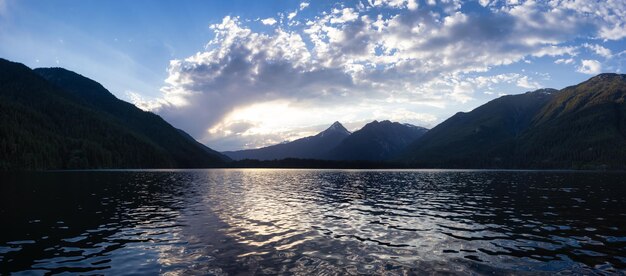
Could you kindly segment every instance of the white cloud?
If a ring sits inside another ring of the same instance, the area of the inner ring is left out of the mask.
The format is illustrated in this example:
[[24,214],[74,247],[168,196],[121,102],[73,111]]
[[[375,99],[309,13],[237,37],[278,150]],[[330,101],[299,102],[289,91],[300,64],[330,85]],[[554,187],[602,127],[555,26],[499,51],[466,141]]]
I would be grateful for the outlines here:
[[[206,137],[205,142],[218,145],[220,150],[231,150],[245,148],[255,148],[292,140],[302,137],[312,135],[322,130],[324,125],[317,125],[315,120],[309,120],[306,126],[293,124],[294,120],[310,118],[310,113],[290,105],[288,101],[271,101],[269,102],[257,103],[243,108],[239,108],[228,114],[225,118],[208,130],[210,135]],[[290,114],[290,117],[282,116],[285,114]]]
[[261,20],[262,24],[267,25],[271,25],[269,26],[273,25],[277,23],[277,20],[276,19],[269,17],[271,18],[268,18]]
[[[229,129],[228,117],[232,112],[259,102],[285,101],[309,111],[316,105],[327,105],[330,111],[349,102],[360,108],[351,110],[356,113],[379,110],[381,104],[402,105],[405,111],[423,115],[428,113],[411,111],[409,106],[418,107],[441,108],[452,105],[464,105],[476,102],[477,95],[494,95],[506,93],[501,87],[535,89],[542,86],[528,76],[512,73],[488,76],[491,69],[523,62],[533,62],[533,58],[551,58],[555,64],[572,64],[582,48],[604,57],[611,56],[611,51],[598,43],[571,47],[572,42],[584,36],[611,39],[601,34],[605,27],[623,24],[623,20],[615,15],[623,14],[622,4],[609,0],[607,6],[618,10],[610,10],[594,1],[581,0],[561,1],[481,1],[484,10],[479,13],[466,13],[460,0],[441,1],[436,5],[417,5],[417,1],[399,0],[372,0],[360,8],[341,5],[303,21],[304,26],[290,29],[281,27],[265,33],[257,32],[243,25],[238,18],[225,17],[223,22],[212,26],[215,36],[204,51],[182,60],[173,60],[169,67],[169,76],[162,90],[164,96],[151,106],[158,106],[160,114],[205,141],[222,132],[206,130]],[[584,59],[577,71],[592,74],[601,70],[599,61]],[[280,14],[280,18],[294,19],[298,10],[288,14]],[[271,26],[277,23],[276,19],[268,18],[260,21]],[[253,121],[256,126],[265,123],[239,117],[238,121]],[[367,107],[359,106],[367,102],[379,105]],[[307,7],[305,2],[300,5],[300,10]]]
[[394,109],[390,111],[388,110],[381,110],[373,114],[380,120],[386,120],[386,119],[398,122],[402,122],[417,121],[422,122],[421,125],[426,125],[431,124],[436,122],[438,118],[432,114],[424,113],[420,113],[412,111],[402,108],[398,109]]
[[583,73],[586,74],[593,74],[593,75],[601,73],[601,64],[599,61],[595,60],[583,60],[581,61],[581,65],[582,66],[578,67],[577,72]]
[[302,2],[301,4],[300,2],[299,9],[299,10],[303,10],[309,6],[309,3],[307,2]]
[[311,126],[303,127],[298,126],[287,129],[275,129],[270,132],[258,132],[259,129],[263,129],[264,125],[258,122],[245,120],[233,121],[230,120],[221,122],[208,131],[212,134],[205,142],[214,145],[218,145],[220,150],[234,150],[256,148],[272,145],[288,141],[292,141],[299,138],[314,135],[319,132],[328,127],[328,125]]
[[601,27],[600,34],[599,32],[599,37],[610,40],[619,40],[625,37],[626,37],[626,24],[622,23],[621,24],[617,24],[611,27],[607,27],[605,26]]
[[164,105],[168,104],[166,100],[160,99],[148,99],[140,94],[136,92],[130,91],[126,91],[126,95],[129,100],[136,106],[141,109],[146,111],[155,110],[160,108]]
[[591,0],[546,0],[542,1],[530,0],[518,0],[518,5],[491,6],[493,10],[500,9],[505,10],[518,17],[527,19],[531,23],[537,26],[556,26],[566,30],[572,29],[577,30],[590,29],[594,32],[593,36],[603,39],[610,40],[618,40],[626,37],[624,18],[626,18],[626,1],[620,0],[607,0],[603,1]]
[[334,24],[338,24],[347,22],[355,20],[359,17],[357,11],[351,8],[346,8],[339,10],[340,9],[335,9],[332,13],[339,16],[337,16],[331,17],[330,22],[330,23]]
[[371,6],[378,7],[384,7],[399,8],[406,7],[409,1],[405,0],[368,0],[368,1]]
[[204,137],[207,130],[236,108],[260,102],[282,99],[294,101],[337,101],[352,95],[354,84],[350,75],[339,69],[320,67],[315,64],[302,38],[299,34],[278,29],[271,35],[255,33],[249,29],[241,26],[238,18],[225,17],[222,23],[211,26],[217,37],[206,46],[208,50],[182,60],[172,60],[169,69],[169,76],[162,90],[165,103],[158,109],[159,113],[197,137]]
[[296,11],[289,13],[287,17],[290,21],[291,20],[297,16],[297,9]]
[[517,86],[528,89],[537,89],[541,88],[541,85],[538,83],[534,81],[529,80],[528,76],[523,76],[517,80]]
[[567,55],[571,56],[575,56],[579,53],[577,53],[577,48],[575,47],[567,46],[563,46],[561,47],[552,45],[550,46],[543,47],[538,50],[532,54],[532,55],[536,57],[551,56],[551,57]]
[[376,102],[363,103],[356,105],[324,106],[310,106],[305,109],[297,103],[281,100],[253,104],[245,107],[239,108],[228,114],[225,118],[208,130],[209,134],[203,141],[210,144],[220,150],[233,150],[245,148],[257,148],[316,134],[325,129],[334,121],[341,121],[346,128],[353,130],[357,129],[374,120],[390,120],[410,123],[422,126],[432,126],[438,119],[435,115],[427,113],[417,112],[404,107],[391,109]]
[[623,21],[626,16],[626,1],[620,0],[606,0],[602,1],[592,0],[550,0],[549,5],[557,11],[562,12],[572,11],[576,13],[579,20],[595,25],[597,29],[597,37],[609,40],[618,40],[626,37],[626,23]]
[[603,57],[608,58],[612,56],[612,54],[611,50],[606,48],[602,46],[597,44],[592,44],[586,43],[582,46],[591,50],[596,54]]
[[566,59],[559,59],[555,60],[554,64],[572,64],[576,61],[574,59],[570,58]]

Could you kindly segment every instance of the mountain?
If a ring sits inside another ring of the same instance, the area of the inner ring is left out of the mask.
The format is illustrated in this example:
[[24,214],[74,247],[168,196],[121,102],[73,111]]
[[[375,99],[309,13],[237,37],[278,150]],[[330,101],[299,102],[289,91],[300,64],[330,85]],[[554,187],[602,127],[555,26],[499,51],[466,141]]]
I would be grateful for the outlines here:
[[[53,84],[83,101],[83,104],[113,117],[123,123],[136,132],[146,137],[165,150],[184,167],[195,167],[195,161],[210,162],[214,160],[226,161],[230,159],[198,142],[185,132],[172,126],[156,114],[144,111],[129,103],[118,99],[100,84],[79,74],[60,68],[39,68],[34,71]],[[198,153],[198,147],[203,151]]]
[[544,89],[519,95],[505,96],[489,102],[468,113],[458,113],[445,121],[411,144],[400,159],[417,166],[424,167],[495,168],[626,168],[626,106],[625,102],[626,84],[626,75],[608,74],[601,74],[577,85],[560,90]]
[[592,169],[603,168],[626,169],[626,75],[610,74],[601,74],[580,84],[563,89],[535,116],[533,127],[520,138],[520,144],[517,150],[520,165],[526,167],[551,168],[575,168]]
[[463,167],[468,166],[477,167],[497,165],[508,161],[513,155],[516,140],[530,125],[535,115],[553,96],[556,90],[550,89],[543,89],[518,95],[507,95],[491,101],[467,113],[459,112],[435,127],[411,144],[403,155],[404,159],[422,166],[449,167]]
[[334,148],[325,156],[325,159],[339,160],[383,161],[394,157],[407,147],[410,143],[426,133],[428,130],[424,128],[385,120],[380,122],[376,121],[367,124],[359,130],[353,133]]
[[21,64],[0,59],[0,132],[0,169],[10,170],[33,169],[135,168],[207,167],[221,164],[226,158],[220,154],[207,149],[194,140],[182,134],[158,116],[141,110],[132,105],[116,98],[98,83],[73,72],[58,68],[50,68],[33,70]]
[[263,160],[270,160],[290,158],[313,159],[320,159],[331,149],[338,145],[338,144],[351,134],[340,122],[335,122],[327,129],[315,135],[295,140],[291,142],[284,143],[261,148],[235,151],[228,151],[223,153],[234,160],[252,159]]

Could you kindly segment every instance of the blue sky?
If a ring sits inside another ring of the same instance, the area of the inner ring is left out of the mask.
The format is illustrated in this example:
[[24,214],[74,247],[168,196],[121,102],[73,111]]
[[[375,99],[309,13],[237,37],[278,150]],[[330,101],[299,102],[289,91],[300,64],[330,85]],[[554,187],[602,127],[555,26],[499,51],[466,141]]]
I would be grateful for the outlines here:
[[219,150],[259,147],[316,133],[338,120],[353,130],[374,119],[387,119],[431,127],[459,111],[468,111],[503,94],[515,94],[544,87],[559,88],[578,83],[600,72],[624,72],[626,52],[626,0],[403,0],[313,1],[68,1],[0,0],[0,57],[23,63],[33,68],[60,66],[80,73],[101,83],[119,97],[158,114],[209,146]]

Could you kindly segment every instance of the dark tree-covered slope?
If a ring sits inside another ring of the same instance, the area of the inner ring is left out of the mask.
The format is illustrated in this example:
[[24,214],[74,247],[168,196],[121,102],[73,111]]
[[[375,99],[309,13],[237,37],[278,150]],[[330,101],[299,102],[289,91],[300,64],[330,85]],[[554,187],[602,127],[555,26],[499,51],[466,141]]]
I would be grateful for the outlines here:
[[601,74],[580,84],[557,91],[553,90],[540,90],[519,95],[500,97],[468,113],[459,113],[445,121],[414,142],[403,155],[402,160],[415,166],[426,167],[489,168],[523,168],[626,169],[626,75],[610,74]]
[[404,159],[421,166],[436,167],[477,167],[508,166],[510,159],[514,154],[516,140],[530,125],[535,115],[553,96],[556,90],[548,89],[543,89],[518,95],[507,95],[491,101],[467,113],[459,112],[435,127],[411,144],[403,155]]
[[0,170],[100,168],[147,168],[200,167],[213,166],[222,162],[221,157],[204,151],[195,141],[191,141],[156,115],[142,111],[129,104],[117,99],[98,84],[79,75],[62,69],[41,69],[36,72],[21,64],[0,59],[0,131]]
[[517,160],[523,167],[556,168],[573,168],[594,169],[603,168],[626,169],[626,75],[610,74],[601,74],[578,85],[563,89],[536,115],[533,127],[520,138]]
[[340,160],[384,161],[395,157],[411,143],[428,131],[427,129],[407,124],[392,122],[386,120],[381,122],[375,121],[367,124],[359,130],[354,132],[326,155],[326,159]]
[[111,116],[165,150],[184,167],[197,167],[199,162],[208,164],[217,161],[224,161],[229,158],[206,147],[181,130],[173,127],[159,116],[153,113],[144,111],[129,103],[118,99],[100,84],[79,74],[60,68],[40,68],[33,70],[51,83],[70,93],[77,98],[83,100],[85,105]]

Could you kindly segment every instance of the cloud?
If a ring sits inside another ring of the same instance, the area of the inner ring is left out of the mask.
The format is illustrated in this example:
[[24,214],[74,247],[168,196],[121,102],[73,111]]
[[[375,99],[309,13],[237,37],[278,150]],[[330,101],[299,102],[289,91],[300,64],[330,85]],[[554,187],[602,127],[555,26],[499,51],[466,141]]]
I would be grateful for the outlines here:
[[581,62],[581,66],[577,68],[577,72],[583,73],[586,74],[591,74],[593,75],[601,73],[601,64],[599,61],[595,60],[582,60]]
[[241,26],[238,18],[225,17],[222,23],[210,26],[216,33],[216,38],[207,45],[208,50],[185,59],[171,61],[169,68],[169,76],[162,90],[166,104],[162,104],[157,111],[177,125],[181,125],[193,135],[197,137],[204,137],[209,129],[221,119],[236,108],[260,102],[282,99],[297,101],[304,100],[315,102],[331,101],[350,96],[348,88],[354,88],[354,83],[350,75],[338,69],[321,67],[315,64],[302,38],[299,34],[278,29],[272,34],[259,34]]
[[[541,88],[540,84],[532,80],[527,76],[515,73],[480,76],[474,77],[449,75],[438,78],[427,82],[418,89],[426,93],[445,95],[445,97],[450,99],[443,102],[450,103],[450,100],[459,103],[466,103],[475,99],[472,96],[478,92],[489,95],[500,94],[497,90],[506,87],[511,88],[515,86],[527,89],[532,89]],[[445,107],[445,105],[440,107]]]
[[271,25],[269,26],[276,24],[277,22],[277,20],[273,18],[270,17],[270,18],[263,19],[262,18],[261,23],[265,25]]
[[378,110],[373,113],[375,118],[379,120],[390,120],[398,122],[411,122],[418,121],[423,123],[421,125],[433,124],[438,118],[432,114],[415,112],[402,108],[389,111],[390,110]]
[[[318,121],[314,118],[311,118],[311,110],[304,110],[286,101],[271,101],[267,102],[257,103],[249,106],[237,109],[236,112],[229,113],[225,118],[208,130],[211,135],[206,137],[205,142],[213,145],[217,145],[221,150],[235,150],[245,148],[256,148],[293,140],[303,137],[314,135],[328,127],[330,123],[323,121]],[[321,115],[326,112],[332,112],[338,121],[342,119],[339,110],[324,110],[324,108],[313,108],[316,114]],[[294,120],[301,122],[298,124],[293,124]],[[284,115],[289,113],[289,117]],[[268,118],[274,119],[276,120],[268,120]],[[301,123],[306,120],[306,124]]]
[[626,37],[626,24],[622,23],[616,23],[613,27],[608,27],[604,26],[600,31],[600,33],[599,37],[602,38],[610,40],[619,40],[625,37]]
[[541,88],[541,85],[539,83],[532,81],[531,82],[527,76],[523,76],[517,80],[517,86],[528,89],[537,89]]
[[129,100],[136,106],[141,109],[146,111],[155,110],[160,108],[163,106],[168,104],[168,102],[163,99],[157,98],[159,99],[148,99],[139,93],[131,91],[126,91],[126,95]]
[[374,120],[390,120],[411,123],[417,125],[430,127],[437,121],[438,117],[429,113],[417,111],[413,108],[400,107],[390,108],[390,103],[382,103],[375,101],[353,105],[348,104],[336,106],[310,106],[304,108],[299,104],[295,104],[288,101],[279,100],[253,104],[249,106],[238,108],[235,112],[231,112],[209,130],[210,135],[202,141],[223,150],[235,150],[245,148],[257,148],[316,134],[329,127],[332,122],[329,118],[343,123],[346,128],[353,130],[357,129]]
[[334,16],[330,16],[330,23],[334,24],[338,24],[353,21],[357,19],[359,15],[356,10],[355,10],[351,8],[346,8],[342,9],[335,9],[333,12]]
[[289,21],[290,20],[291,20],[297,16],[297,12],[298,14],[297,9],[296,11],[289,13],[287,17]]
[[[507,92],[501,87],[539,88],[540,84],[519,72],[489,76],[490,70],[540,58],[551,58],[556,64],[571,64],[583,47],[602,57],[609,57],[612,51],[599,44],[571,45],[581,37],[595,37],[603,39],[620,39],[611,31],[625,24],[621,16],[626,9],[623,1],[608,0],[604,6],[601,1],[584,0],[508,1],[480,1],[479,12],[463,11],[464,1],[450,0],[418,5],[418,1],[398,0],[371,0],[361,6],[339,5],[302,21],[303,25],[278,27],[266,32],[258,32],[246,26],[236,17],[225,17],[222,22],[211,26],[215,36],[208,44],[205,50],[187,58],[171,60],[161,98],[144,104],[204,141],[217,141],[217,129],[230,129],[229,116],[235,111],[261,102],[286,101],[308,111],[323,104],[329,111],[350,103],[361,108],[353,112],[374,112],[387,102],[402,106],[406,111],[423,106],[438,108],[458,104],[468,104],[476,101],[476,95],[495,95]],[[600,62],[585,58],[577,71],[590,74],[600,71]],[[279,17],[292,19],[309,4],[304,1],[297,10]],[[260,22],[273,27],[278,20],[268,17]],[[233,135],[240,132],[230,130],[218,132]],[[253,121],[258,125],[254,118],[238,118],[239,121]],[[376,105],[364,108],[364,103]]]
[[602,46],[597,44],[592,44],[586,43],[582,46],[591,50],[596,54],[605,58],[609,58],[613,55],[612,54],[611,50],[606,48]]
[[566,59],[558,59],[553,62],[556,64],[572,64],[576,61],[574,59],[570,58]]
[[310,5],[308,2],[302,2],[301,4],[300,2],[299,9],[300,11],[305,9],[306,8]]

